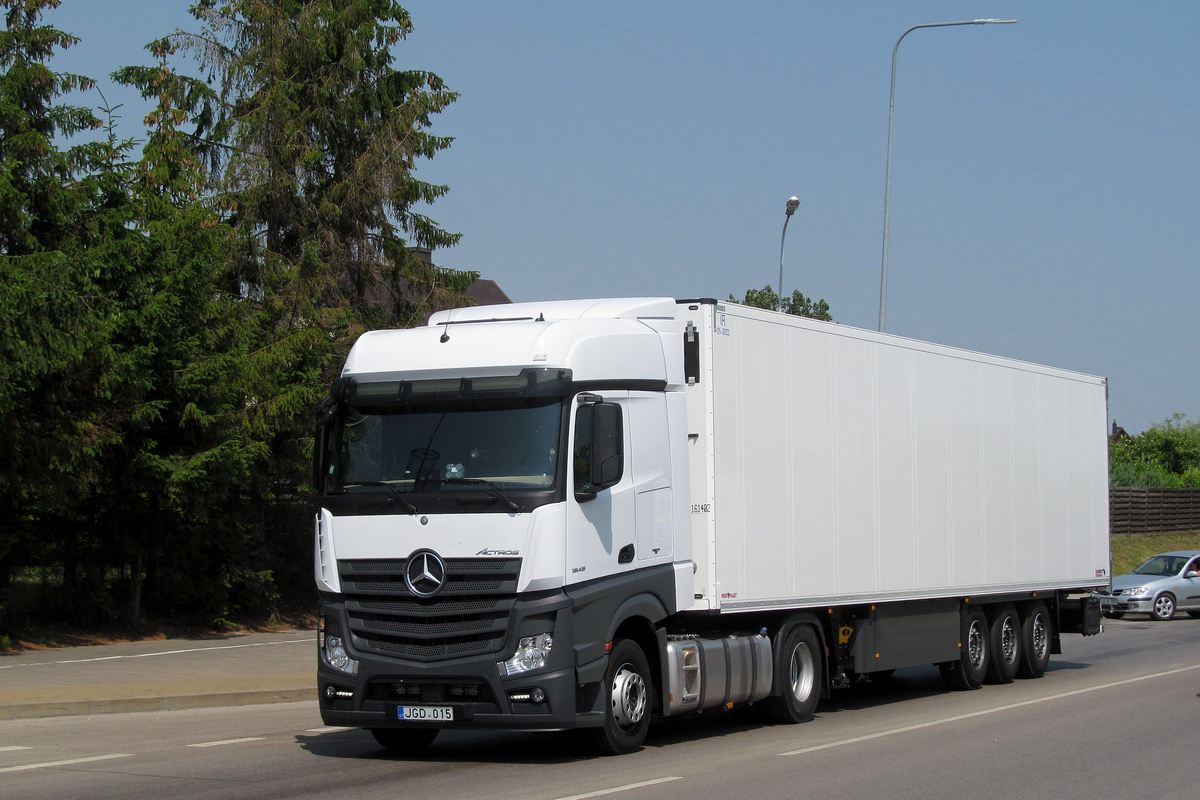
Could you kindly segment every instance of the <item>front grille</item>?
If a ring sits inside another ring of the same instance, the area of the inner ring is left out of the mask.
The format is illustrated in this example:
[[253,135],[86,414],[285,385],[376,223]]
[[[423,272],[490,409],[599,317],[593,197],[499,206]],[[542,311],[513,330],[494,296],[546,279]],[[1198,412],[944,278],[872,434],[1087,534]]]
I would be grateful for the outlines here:
[[341,560],[338,566],[353,642],[361,650],[389,656],[427,661],[497,652],[502,647],[514,603],[521,562],[518,558],[470,559],[446,559],[445,587],[432,599],[421,599],[410,591],[404,579],[406,560]]

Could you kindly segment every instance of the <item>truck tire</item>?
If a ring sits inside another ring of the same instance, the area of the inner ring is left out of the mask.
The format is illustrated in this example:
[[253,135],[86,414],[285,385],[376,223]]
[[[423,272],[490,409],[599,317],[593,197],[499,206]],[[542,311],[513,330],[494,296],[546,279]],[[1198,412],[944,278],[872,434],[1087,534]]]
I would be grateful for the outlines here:
[[787,724],[806,722],[812,719],[818,703],[822,684],[822,664],[820,640],[813,628],[807,625],[796,625],[782,639],[783,644],[774,663],[783,689],[782,695],[768,698],[761,703],[765,719],[773,722]]
[[1006,605],[999,608],[994,614],[990,628],[990,640],[991,650],[987,678],[989,683],[1004,684],[1012,682],[1020,666],[1022,629],[1015,607]]
[[1045,674],[1050,660],[1051,622],[1047,608],[1044,603],[1038,602],[1027,608],[1022,624],[1021,655],[1018,676],[1024,678],[1040,678]]
[[633,752],[640,748],[648,730],[651,714],[651,697],[652,687],[648,662],[640,646],[634,640],[620,639],[615,641],[609,656],[609,664],[604,676],[605,719],[602,727],[594,729],[594,741],[599,751],[606,755],[618,755]]
[[410,753],[423,750],[431,744],[438,734],[438,729],[416,729],[377,728],[369,730],[379,745],[396,754]]
[[988,670],[990,639],[986,617],[981,610],[972,610],[965,614],[962,621],[961,644],[962,651],[959,660],[938,664],[944,681],[948,687],[954,690],[973,690],[981,687]]

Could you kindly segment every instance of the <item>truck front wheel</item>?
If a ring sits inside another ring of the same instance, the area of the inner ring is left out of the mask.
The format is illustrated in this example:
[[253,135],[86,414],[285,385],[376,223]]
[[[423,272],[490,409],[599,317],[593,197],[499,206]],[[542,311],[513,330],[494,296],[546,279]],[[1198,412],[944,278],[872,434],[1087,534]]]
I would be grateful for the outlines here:
[[651,686],[648,662],[641,648],[634,640],[615,640],[609,656],[609,664],[604,677],[605,697],[605,720],[603,726],[595,730],[595,743],[603,754],[618,755],[636,751],[645,739],[651,717]]
[[820,641],[815,631],[808,625],[799,625],[792,628],[784,639],[779,658],[776,662],[783,688],[782,696],[767,698],[762,704],[766,718],[771,721],[785,724],[806,722],[813,717],[818,703],[821,687],[821,674]]

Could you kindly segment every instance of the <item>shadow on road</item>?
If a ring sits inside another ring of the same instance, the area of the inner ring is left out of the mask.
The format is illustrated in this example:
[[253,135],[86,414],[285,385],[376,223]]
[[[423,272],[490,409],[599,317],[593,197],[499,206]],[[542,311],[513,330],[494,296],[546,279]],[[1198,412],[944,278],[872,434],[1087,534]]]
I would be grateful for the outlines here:
[[[297,743],[308,752],[321,757],[429,763],[494,763],[543,765],[568,763],[598,758],[584,731],[537,733],[494,731],[443,731],[429,748],[407,754],[392,753],[379,746],[369,732],[361,729],[297,736]],[[850,713],[898,702],[949,693],[936,666],[928,665],[899,670],[889,678],[871,680],[861,679],[849,687],[835,691],[819,703],[818,717]],[[719,709],[677,720],[659,720],[652,726],[644,748],[662,748],[681,743],[722,738],[767,726],[755,707],[731,710]],[[1090,669],[1091,663],[1056,660],[1051,660],[1050,671]]]

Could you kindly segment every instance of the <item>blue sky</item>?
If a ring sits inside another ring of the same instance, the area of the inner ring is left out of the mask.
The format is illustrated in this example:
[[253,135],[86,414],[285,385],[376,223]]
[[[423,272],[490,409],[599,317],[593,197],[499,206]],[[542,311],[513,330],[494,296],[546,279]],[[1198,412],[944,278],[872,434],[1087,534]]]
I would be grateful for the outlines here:
[[[433,70],[463,97],[435,121],[435,133],[456,137],[452,148],[418,168],[421,178],[452,187],[427,213],[464,240],[434,257],[441,266],[478,270],[517,300],[628,295],[723,298],[777,282],[785,201],[796,194],[802,205],[788,228],[783,289],[826,299],[840,324],[876,329],[878,321],[891,49],[901,32],[918,23],[1014,17],[1019,24],[915,30],[899,50],[893,154],[887,332],[1109,377],[1110,416],[1133,433],[1180,412],[1200,416],[1197,256],[1200,244],[1200,3],[1039,2],[679,3],[458,2],[410,0],[415,32],[394,51],[397,68]],[[52,65],[98,78],[111,102],[124,102],[122,131],[137,136],[140,105],[106,80],[116,66],[149,61],[143,44],[178,27],[196,29],[184,3],[167,0],[66,0],[45,19],[83,40]]]

